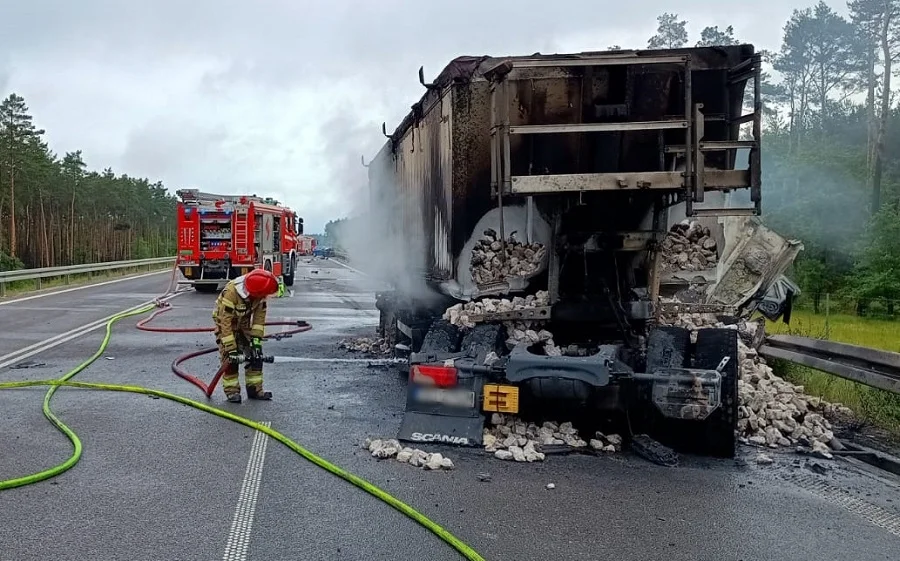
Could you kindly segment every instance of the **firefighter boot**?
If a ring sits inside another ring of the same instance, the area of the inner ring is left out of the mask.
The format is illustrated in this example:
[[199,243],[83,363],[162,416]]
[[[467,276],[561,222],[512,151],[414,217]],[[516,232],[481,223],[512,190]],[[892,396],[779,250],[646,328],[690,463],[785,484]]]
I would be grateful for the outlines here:
[[241,393],[239,380],[238,365],[229,363],[225,372],[222,377],[222,383],[224,392],[228,401],[232,403],[241,403]]
[[260,400],[272,400],[272,393],[268,391],[263,391],[262,370],[248,369],[245,373],[247,394],[249,399]]

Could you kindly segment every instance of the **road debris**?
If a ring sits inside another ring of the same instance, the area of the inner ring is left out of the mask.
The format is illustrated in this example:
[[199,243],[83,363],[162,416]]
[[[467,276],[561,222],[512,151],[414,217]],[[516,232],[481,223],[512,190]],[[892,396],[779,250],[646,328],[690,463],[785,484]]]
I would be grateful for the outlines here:
[[439,453],[429,453],[419,449],[404,447],[395,439],[367,439],[362,443],[362,448],[370,452],[373,457],[380,459],[394,459],[402,463],[406,463],[425,470],[449,470],[455,467],[451,459]]
[[515,238],[515,233],[511,234],[505,244],[505,260],[503,259],[504,246],[495,230],[489,229],[484,232],[483,238],[477,242],[472,251],[470,270],[474,282],[479,286],[501,282],[510,277],[526,277],[535,273],[540,269],[546,256],[546,250],[544,246],[538,243],[528,244],[520,242]]
[[547,456],[541,449],[545,446],[567,446],[575,449],[591,447],[592,449],[607,452],[620,452],[623,441],[619,435],[604,435],[598,432],[589,443],[579,436],[578,430],[569,422],[559,423],[545,422],[540,426],[534,423],[527,423],[513,416],[494,413],[491,418],[490,427],[484,429],[483,442],[486,451],[493,453],[495,458],[506,461],[527,462],[543,461]]
[[684,220],[672,227],[661,245],[662,249],[662,264],[664,270],[673,271],[701,271],[715,268],[718,261],[717,243],[709,228],[703,226],[697,221]]
[[756,462],[760,465],[769,465],[774,463],[774,460],[771,456],[761,453],[756,456]]
[[555,489],[555,487],[556,487],[554,483],[548,483],[545,487],[546,489],[551,490]]
[[383,338],[372,338],[362,337],[362,338],[343,340],[339,343],[339,347],[352,352],[357,352],[367,354],[383,355],[391,352],[391,345]]

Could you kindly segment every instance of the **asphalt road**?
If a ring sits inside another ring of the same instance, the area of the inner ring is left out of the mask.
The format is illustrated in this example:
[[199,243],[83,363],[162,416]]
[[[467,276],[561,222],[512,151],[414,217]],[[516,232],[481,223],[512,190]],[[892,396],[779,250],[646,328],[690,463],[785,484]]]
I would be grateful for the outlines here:
[[[394,371],[352,362],[312,361],[266,365],[266,387],[276,395],[274,401],[226,404],[219,389],[212,404],[267,423],[314,452],[376,484],[435,520],[490,560],[836,560],[896,560],[900,549],[900,487],[898,481],[842,461],[811,464],[789,453],[775,454],[774,466],[756,466],[754,450],[744,450],[736,462],[683,457],[680,468],[661,468],[629,455],[551,457],[541,465],[500,462],[476,450],[430,447],[453,458],[454,471],[426,472],[392,461],[376,461],[358,447],[365,437],[393,437],[399,425],[404,401],[404,380]],[[77,466],[56,479],[0,493],[0,561],[209,559],[288,560],[457,560],[460,556],[417,524],[362,491],[303,460],[278,442],[256,437],[252,430],[179,404],[144,396],[63,388],[54,399],[54,411],[80,435],[85,454]],[[354,357],[336,347],[341,338],[373,334],[378,319],[371,294],[374,287],[363,277],[332,262],[303,263],[293,297],[273,301],[269,318],[307,319],[314,331],[266,345],[268,354],[321,359]],[[143,302],[166,290],[168,276],[160,275],[0,305],[5,328],[0,353],[4,355]],[[136,317],[118,323],[105,355],[76,379],[144,385],[205,401],[200,391],[168,371],[174,356],[212,344],[210,334],[155,334],[135,330]],[[70,455],[69,443],[41,416],[42,388],[0,392],[0,480],[55,466]],[[102,339],[101,329],[0,369],[0,380],[50,378],[64,374],[94,352]],[[208,325],[213,296],[189,293],[171,300],[175,309],[159,318],[157,325]],[[205,357],[187,363],[192,370],[210,379],[215,359]]]

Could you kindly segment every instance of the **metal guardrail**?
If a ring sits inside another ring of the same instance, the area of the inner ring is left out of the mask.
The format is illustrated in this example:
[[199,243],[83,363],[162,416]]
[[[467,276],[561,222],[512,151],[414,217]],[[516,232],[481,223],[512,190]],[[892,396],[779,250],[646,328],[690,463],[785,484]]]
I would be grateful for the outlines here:
[[173,264],[176,258],[172,257],[155,258],[96,263],[57,267],[23,269],[11,271],[0,271],[0,297],[5,295],[5,285],[12,282],[31,280],[35,282],[35,288],[40,290],[42,280],[49,278],[65,277],[67,285],[72,275],[121,269],[146,267],[151,271],[154,265]]
[[785,360],[838,376],[850,380],[900,395],[900,354],[886,351],[831,341],[784,335],[768,336],[758,352],[765,357]]

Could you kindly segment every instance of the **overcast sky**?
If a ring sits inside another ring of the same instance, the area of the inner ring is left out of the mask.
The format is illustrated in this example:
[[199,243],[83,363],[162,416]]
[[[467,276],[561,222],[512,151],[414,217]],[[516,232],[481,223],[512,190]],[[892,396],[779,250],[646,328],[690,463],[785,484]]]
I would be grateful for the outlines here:
[[[656,27],[655,15],[671,10],[687,21],[692,44],[706,25],[734,26],[737,38],[767,49],[778,48],[783,25],[794,7],[813,6],[813,0],[797,5],[781,0],[734,1],[730,0],[643,1],[423,0],[243,0],[0,0],[0,90],[4,97],[13,91],[23,96],[55,152],[82,149],[88,166],[163,181],[170,190],[193,186],[216,193],[252,192],[275,197],[298,210],[305,218],[308,232],[320,232],[327,220],[349,214],[367,179],[358,157],[371,158],[384,141],[379,125],[385,120],[391,131],[423,92],[416,75],[419,65],[425,65],[426,79],[434,78],[448,61],[459,55],[504,55],[601,50],[613,44],[643,49]],[[844,14],[844,2],[827,2]]]

